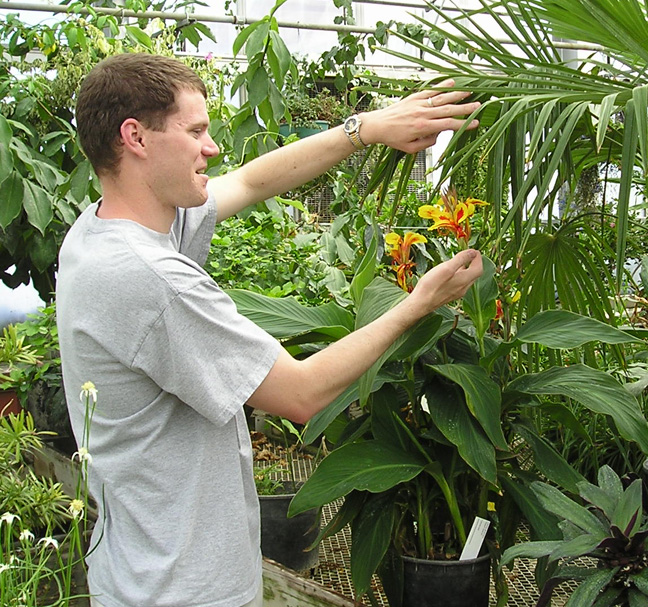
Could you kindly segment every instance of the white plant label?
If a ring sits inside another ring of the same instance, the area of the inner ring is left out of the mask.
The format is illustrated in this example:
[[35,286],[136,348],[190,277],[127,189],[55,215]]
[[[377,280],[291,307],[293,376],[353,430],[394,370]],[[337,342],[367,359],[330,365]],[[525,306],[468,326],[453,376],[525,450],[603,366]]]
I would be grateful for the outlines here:
[[465,560],[474,559],[478,557],[482,545],[491,521],[476,516],[459,560]]

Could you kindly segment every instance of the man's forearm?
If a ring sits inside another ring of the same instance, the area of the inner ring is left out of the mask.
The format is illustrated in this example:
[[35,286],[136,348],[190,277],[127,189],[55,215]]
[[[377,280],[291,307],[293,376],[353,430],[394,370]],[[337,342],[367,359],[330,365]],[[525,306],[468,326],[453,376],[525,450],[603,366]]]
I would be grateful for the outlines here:
[[350,155],[355,149],[340,126],[297,141],[257,158],[235,171],[212,179],[209,185],[219,203],[219,221],[235,214],[247,206],[287,192],[304,184],[324,173]]
[[436,266],[421,278],[414,291],[378,319],[346,336],[305,360],[295,360],[285,351],[281,352],[277,361],[266,378],[249,399],[251,406],[303,423],[331,402],[375,363],[396,339],[421,319],[448,302],[461,298],[469,287],[482,272],[481,256],[475,251],[468,250],[460,253],[450,260]]

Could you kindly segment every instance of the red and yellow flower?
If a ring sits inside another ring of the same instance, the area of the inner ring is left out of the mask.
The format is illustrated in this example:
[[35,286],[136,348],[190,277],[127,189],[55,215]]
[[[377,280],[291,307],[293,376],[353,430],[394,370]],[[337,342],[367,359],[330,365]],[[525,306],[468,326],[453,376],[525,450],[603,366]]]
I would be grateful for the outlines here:
[[392,264],[397,276],[398,285],[405,291],[410,292],[413,288],[412,279],[413,273],[412,269],[416,264],[411,260],[410,253],[411,246],[418,243],[426,243],[427,239],[422,235],[411,232],[406,232],[403,238],[397,233],[392,232],[385,235],[385,241],[388,248],[388,253],[392,258]]
[[470,218],[474,215],[476,206],[488,205],[487,202],[470,197],[459,201],[455,188],[451,188],[441,193],[440,204],[428,205],[421,206],[418,212],[420,217],[433,220],[434,224],[427,229],[432,230],[438,230],[444,233],[453,233],[460,244],[467,248],[471,236]]

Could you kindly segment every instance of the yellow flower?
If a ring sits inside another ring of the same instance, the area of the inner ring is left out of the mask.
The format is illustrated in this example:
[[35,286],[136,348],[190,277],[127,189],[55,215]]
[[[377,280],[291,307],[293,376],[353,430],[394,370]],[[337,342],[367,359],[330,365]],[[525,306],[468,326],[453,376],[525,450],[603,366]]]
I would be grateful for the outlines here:
[[454,234],[459,242],[467,246],[469,241],[471,232],[469,219],[474,215],[476,206],[483,206],[489,203],[470,197],[463,201],[459,200],[455,189],[451,188],[441,194],[441,204],[420,206],[418,213],[420,217],[433,220],[434,224],[427,229],[440,231]]
[[385,242],[388,247],[388,252],[393,260],[392,264],[396,272],[398,285],[404,290],[409,292],[412,290],[411,279],[413,275],[412,269],[416,264],[411,261],[410,254],[411,246],[418,243],[426,243],[427,239],[422,235],[411,232],[406,232],[404,238],[393,232],[385,235]]
[[491,512],[495,512],[496,510],[495,503],[493,502],[488,502],[487,505],[487,511]]
[[78,518],[83,512],[85,505],[83,501],[79,499],[73,499],[70,504],[69,509],[70,512],[74,518]]

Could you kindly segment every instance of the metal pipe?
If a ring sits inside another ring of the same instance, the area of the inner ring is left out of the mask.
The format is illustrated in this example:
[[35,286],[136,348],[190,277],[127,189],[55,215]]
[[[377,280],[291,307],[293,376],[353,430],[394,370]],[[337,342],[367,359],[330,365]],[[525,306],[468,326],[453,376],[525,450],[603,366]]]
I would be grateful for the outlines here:
[[[102,15],[151,19],[156,19],[181,21],[189,19],[205,23],[227,23],[244,26],[260,21],[262,19],[254,19],[240,18],[236,16],[224,16],[193,13],[186,13],[155,11],[144,11],[140,12],[124,9],[100,7],[92,7],[92,13]],[[75,6],[55,5],[43,3],[0,0],[0,10],[17,10],[67,14],[81,14],[86,15],[91,13],[88,8]],[[293,22],[278,22],[278,26],[284,28],[371,34],[375,32],[375,28],[370,28],[344,25],[312,24]],[[553,46],[560,48],[595,51],[603,51],[603,46],[580,43],[556,42]],[[354,0],[358,2],[379,3],[381,0]],[[503,44],[512,44],[511,40],[497,40]],[[384,4],[389,0],[382,0]]]
[[[87,15],[92,13],[102,15],[150,19],[156,19],[181,21],[189,19],[200,22],[209,23],[226,23],[244,26],[261,21],[261,19],[251,19],[234,16],[225,16],[194,13],[185,13],[158,11],[135,11],[127,9],[100,7],[93,7],[91,11],[85,7],[58,5],[52,5],[45,3],[19,2],[12,0],[8,1],[2,0],[0,4],[0,10],[18,10],[68,14],[78,14]],[[332,24],[311,24],[296,22],[277,22],[280,27],[296,29],[339,31],[358,33],[374,33],[376,28],[369,28]]]

